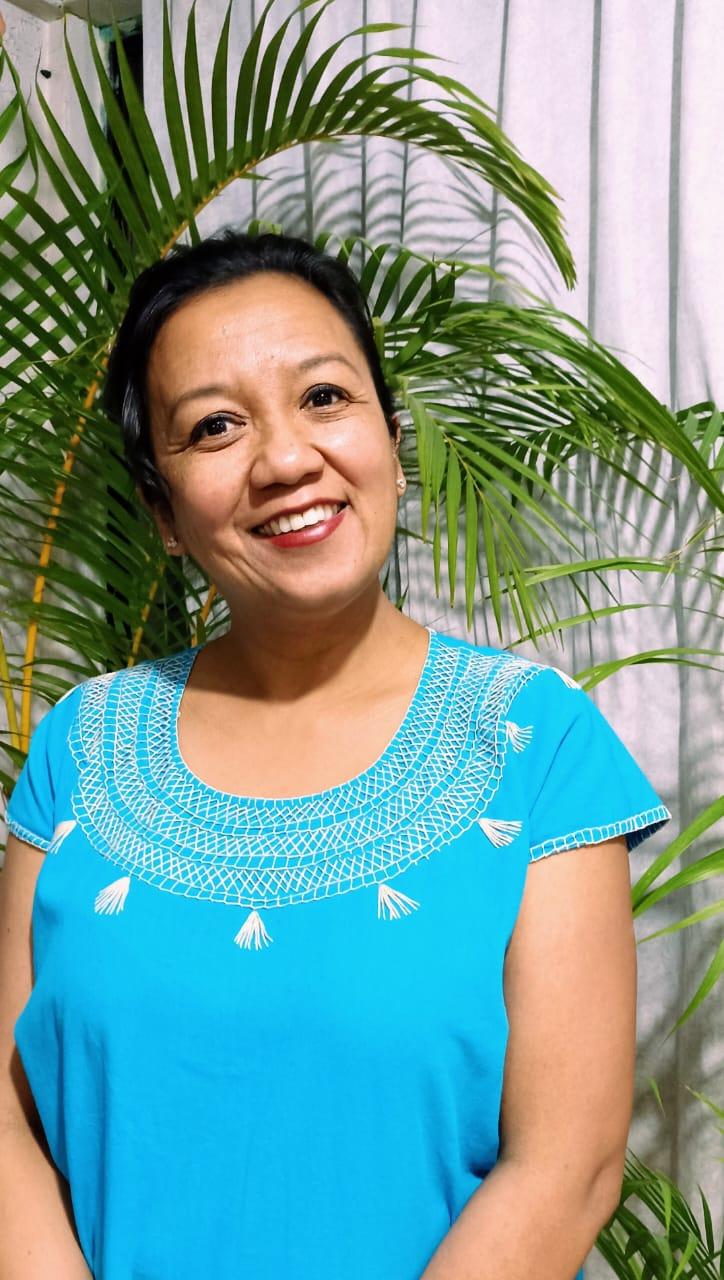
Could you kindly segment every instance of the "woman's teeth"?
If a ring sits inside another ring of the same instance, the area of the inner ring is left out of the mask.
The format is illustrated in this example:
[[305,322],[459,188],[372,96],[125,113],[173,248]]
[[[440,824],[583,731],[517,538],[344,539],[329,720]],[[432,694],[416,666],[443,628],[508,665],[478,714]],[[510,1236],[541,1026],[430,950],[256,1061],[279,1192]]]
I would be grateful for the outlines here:
[[256,532],[263,536],[272,536],[310,526],[330,518],[336,514],[344,504],[334,504],[313,506],[301,512],[284,515],[258,527]]

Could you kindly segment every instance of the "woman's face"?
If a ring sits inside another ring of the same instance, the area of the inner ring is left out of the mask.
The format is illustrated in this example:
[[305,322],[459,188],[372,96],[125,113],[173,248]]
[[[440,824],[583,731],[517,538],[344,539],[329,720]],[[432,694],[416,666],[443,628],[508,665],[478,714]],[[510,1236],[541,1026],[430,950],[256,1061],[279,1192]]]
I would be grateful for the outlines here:
[[[177,554],[191,554],[234,609],[335,612],[379,585],[379,574],[394,535],[401,469],[364,355],[343,318],[322,293],[297,277],[270,272],[218,287],[188,300],[165,322],[152,345],[146,380],[156,464],[170,485],[174,524],[155,511],[154,517],[164,541],[173,534],[178,540]],[[283,513],[294,513],[319,504],[345,504],[341,518],[311,531],[304,545],[289,545],[258,530]]]

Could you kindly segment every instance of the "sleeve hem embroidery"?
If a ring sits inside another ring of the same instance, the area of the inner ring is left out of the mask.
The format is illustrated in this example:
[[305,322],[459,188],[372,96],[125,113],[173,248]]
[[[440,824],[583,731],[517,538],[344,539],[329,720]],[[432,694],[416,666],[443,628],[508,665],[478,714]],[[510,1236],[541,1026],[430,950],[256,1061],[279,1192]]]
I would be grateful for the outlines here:
[[7,817],[6,820],[8,831],[24,842],[33,844],[38,847],[43,851],[47,853],[51,844],[51,840],[38,835],[27,828],[13,818]]
[[660,806],[603,826],[582,829],[538,843],[530,847],[530,857],[531,861],[562,851],[584,845],[594,844],[626,834],[629,852],[672,818],[671,812],[664,806]]

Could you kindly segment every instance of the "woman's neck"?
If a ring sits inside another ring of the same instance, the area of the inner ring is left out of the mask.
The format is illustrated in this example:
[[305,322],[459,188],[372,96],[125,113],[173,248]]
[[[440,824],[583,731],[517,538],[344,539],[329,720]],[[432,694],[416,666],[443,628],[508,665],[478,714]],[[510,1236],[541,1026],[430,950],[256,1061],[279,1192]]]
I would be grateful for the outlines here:
[[218,640],[210,642],[205,653],[205,677],[221,688],[247,698],[271,703],[328,702],[336,697],[347,698],[385,684],[398,673],[404,681],[408,665],[414,669],[422,663],[427,646],[427,630],[397,610],[379,588],[377,599],[360,601],[325,620],[313,615],[270,619],[258,616],[234,618],[228,632]]

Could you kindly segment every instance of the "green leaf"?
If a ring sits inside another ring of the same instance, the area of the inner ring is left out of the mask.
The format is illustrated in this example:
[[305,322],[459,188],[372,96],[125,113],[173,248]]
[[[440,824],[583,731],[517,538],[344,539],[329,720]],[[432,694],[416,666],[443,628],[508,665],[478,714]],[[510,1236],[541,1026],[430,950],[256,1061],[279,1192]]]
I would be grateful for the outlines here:
[[664,898],[682,888],[687,888],[694,884],[721,874],[724,870],[724,849],[719,849],[692,862],[683,870],[662,883],[654,890],[647,894],[638,908],[637,913],[650,909]]
[[[285,130],[281,127],[279,133],[275,135],[272,128],[265,147],[265,131],[268,112],[273,99],[273,86],[280,50],[289,27],[301,9],[307,7],[311,0],[303,0],[302,4],[290,12],[270,40],[264,52],[261,62],[254,94],[251,145],[253,154],[258,156],[264,149],[277,147],[285,136]],[[285,118],[274,113],[278,124],[286,124]]]
[[724,971],[724,939],[722,939],[702,981],[694,996],[682,1015],[678,1019],[667,1035],[666,1040],[677,1031],[695,1012],[713,989]]
[[205,190],[209,184],[209,157],[202,89],[199,67],[196,34],[195,16],[197,0],[193,0],[188,16],[187,23],[184,65],[184,85],[189,126],[198,182],[201,189]]
[[492,608],[499,634],[502,634],[503,625],[501,603],[501,592],[493,526],[487,495],[484,494],[481,505],[483,520],[483,536],[489,588]]
[[639,945],[645,942],[665,935],[672,934],[724,912],[724,898],[709,905],[666,927],[660,929],[651,934],[646,935],[638,940]]
[[[96,185],[71,145],[39,86],[36,91],[40,107],[66,170],[67,176],[53,158],[38,134],[36,141],[38,151],[58,198],[68,214],[68,223],[59,224],[63,230],[73,225],[82,233],[95,262],[105,270],[108,282],[117,290],[125,292],[126,282],[123,267],[128,271],[132,270],[133,256],[127,241],[109,208],[109,198],[112,194],[112,186],[102,192]],[[37,246],[44,251],[54,242],[52,230],[54,223],[47,217],[43,225],[46,231],[44,241]],[[101,294],[95,294],[109,314],[114,314],[103,289]],[[65,239],[62,244],[54,244],[67,257]],[[33,199],[27,210],[39,207]],[[71,182],[77,187],[81,198],[72,190]]]
[[632,893],[633,915],[637,916],[649,908],[652,896],[649,892],[650,887],[670,864],[678,858],[707,831],[724,817],[724,797],[719,797],[704,809],[656,858],[633,886]]
[[229,0],[214,59],[211,84],[212,129],[214,142],[214,181],[219,186],[225,179],[227,170],[228,128],[228,56],[230,23],[234,0]]
[[439,506],[439,501],[436,497],[434,516],[433,540],[432,544],[434,580],[436,596],[439,596],[441,591],[441,520]]
[[724,659],[724,651],[688,646],[670,646],[664,648],[649,650],[631,654],[605,662],[599,663],[580,672],[577,677],[580,683],[588,690],[613,675],[631,666],[655,663],[677,664],[716,670],[724,670],[724,668],[713,663],[705,663],[691,660],[695,656],[703,656],[713,659]]
[[177,227],[178,212],[157,142],[138,92],[118,26],[113,23],[114,37],[122,94],[129,120],[129,124],[150,179],[156,191],[165,219],[165,235]]
[[[338,39],[321,54],[308,70],[293,108],[289,124],[289,134],[293,137],[300,137],[309,123],[308,117],[315,94],[327,69],[342,46],[349,40],[366,32],[372,32],[380,28],[374,25],[368,25]],[[350,75],[354,73],[366,60],[363,56],[350,64]],[[391,26],[401,28],[401,24],[391,24]],[[340,84],[346,82],[344,77]]]
[[135,140],[120,108],[116,93],[110,81],[91,29],[88,32],[88,40],[110,132],[119,151],[122,168],[127,176],[129,197],[133,196],[137,204],[141,218],[153,235],[161,242],[163,235],[163,225],[149,181],[148,169],[139,151]]
[[656,1081],[653,1077],[648,1077],[648,1082],[653,1091],[662,1115],[665,1115],[665,1110],[659,1087]]
[[256,76],[257,63],[266,20],[274,0],[268,0],[252,34],[242,59],[238,78],[235,102],[233,134],[233,152],[232,161],[234,169],[239,170],[243,166],[250,141],[248,135],[250,114]]
[[421,521],[423,536],[427,540],[428,532],[430,503],[432,494],[431,465],[432,443],[431,438],[433,429],[430,423],[424,404],[413,395],[408,395],[405,400],[410,411],[415,429],[417,448],[417,459],[422,487],[421,504]]
[[451,450],[448,456],[448,462],[446,478],[446,514],[447,536],[447,559],[451,608],[454,604],[457,567],[458,525],[461,500],[461,475],[458,457],[455,451]]
[[[30,163],[32,171],[32,180],[27,192],[29,198],[34,199],[38,193],[40,174],[36,144],[37,132],[34,127],[17,71],[7,53],[6,49],[0,43],[0,79],[7,69],[13,88],[7,109],[9,113],[6,119],[10,128],[10,120],[13,113],[20,116],[24,133],[24,145],[18,157],[6,165],[0,174],[0,192],[4,194],[9,186],[22,171],[26,161]],[[25,210],[17,205],[5,214],[5,223],[16,230],[25,218]]]
[[179,184],[183,211],[188,220],[193,243],[200,238],[194,219],[195,202],[187,141],[174,62],[173,48],[168,9],[168,0],[163,0],[163,34],[162,67],[163,95],[169,142]]
[[0,142],[4,141],[18,116],[20,109],[20,99],[16,96],[10,99],[6,106],[0,113]]
[[[153,253],[153,240],[144,216],[123,170],[116,159],[87,94],[83,79],[76,64],[67,32],[67,21],[64,17],[64,43],[68,67],[90,142],[104,174],[108,185],[112,190],[119,207],[138,245],[148,253]],[[93,28],[88,23],[88,38],[90,45],[94,44]]]
[[478,574],[477,556],[478,546],[478,497],[473,479],[467,472],[465,486],[465,585],[466,621],[468,629],[472,628],[475,602],[475,592]]

